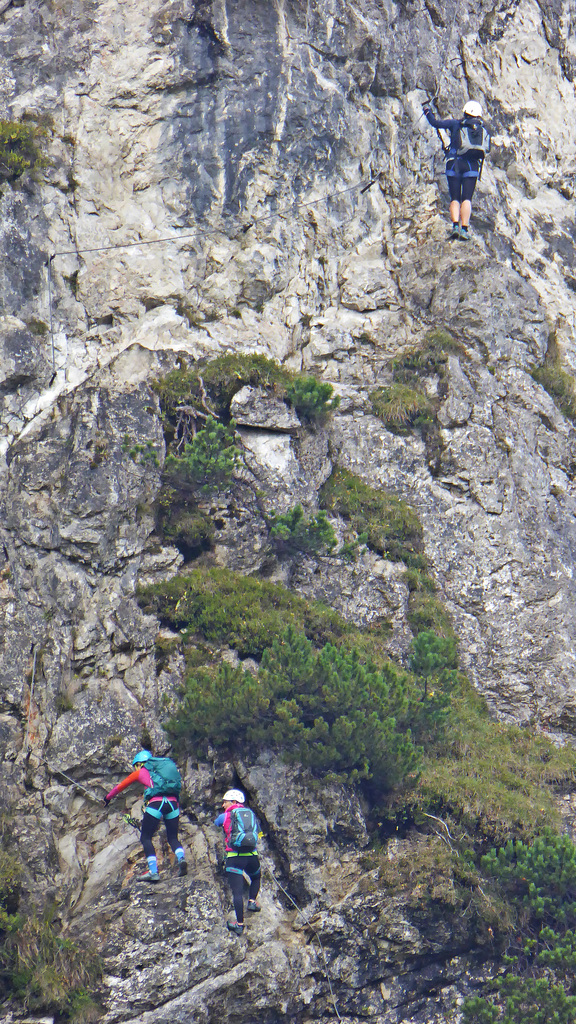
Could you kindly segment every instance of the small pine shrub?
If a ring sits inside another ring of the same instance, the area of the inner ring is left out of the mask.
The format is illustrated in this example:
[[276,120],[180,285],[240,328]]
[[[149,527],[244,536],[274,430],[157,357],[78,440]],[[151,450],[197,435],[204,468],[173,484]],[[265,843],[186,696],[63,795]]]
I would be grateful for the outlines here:
[[297,505],[283,515],[273,515],[268,522],[270,538],[278,553],[290,555],[296,552],[301,552],[307,554],[315,554],[325,551],[331,551],[336,543],[336,537],[333,529],[329,522],[325,511],[321,511],[314,516],[306,518],[301,505]]
[[507,898],[518,910],[514,938],[510,941],[505,960],[508,970],[504,977],[495,979],[486,996],[478,996],[465,1002],[463,1009],[466,1024],[524,1024],[528,1020],[543,1024],[573,1024],[576,1019],[576,987],[574,981],[576,957],[576,848],[568,835],[558,835],[546,830],[530,844],[512,840],[499,849],[492,849],[481,861],[483,871],[491,878],[496,879]]
[[568,835],[557,835],[548,829],[530,843],[509,840],[506,846],[492,850],[482,858],[481,865],[485,874],[497,878],[504,889],[512,893],[515,899],[529,914],[528,928],[530,932],[539,931],[543,924],[570,929],[576,928],[576,847]]
[[165,464],[165,473],[171,483],[181,478],[190,483],[205,495],[225,490],[230,486],[234,471],[238,464],[240,456],[239,450],[235,444],[233,433],[234,427],[233,420],[228,428],[212,417],[208,417],[205,427],[195,435],[191,444],[185,444],[182,456],[168,455]]
[[340,396],[333,396],[333,388],[331,384],[317,381],[314,377],[308,376],[300,377],[296,376],[286,390],[286,398],[303,420],[311,422],[323,423],[338,407],[340,403]]
[[396,718],[406,718],[408,707],[404,676],[391,666],[381,672],[360,663],[355,651],[341,652],[330,644],[316,652],[306,637],[290,628],[263,653],[258,676],[224,664],[218,671],[193,672],[187,678],[184,699],[177,715],[168,724],[169,731],[196,751],[204,749],[206,744],[220,748],[241,744],[258,748],[262,745],[276,747],[288,757],[326,776],[349,782],[371,779],[373,787],[388,789],[418,770],[420,755],[409,730],[399,731]]

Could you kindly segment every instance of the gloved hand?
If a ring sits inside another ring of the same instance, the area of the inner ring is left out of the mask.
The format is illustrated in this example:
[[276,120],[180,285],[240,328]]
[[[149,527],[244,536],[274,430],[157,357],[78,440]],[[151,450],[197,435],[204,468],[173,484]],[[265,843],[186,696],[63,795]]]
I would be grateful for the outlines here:
[[108,806],[111,801],[111,799],[108,795],[103,798],[103,802],[106,807]]

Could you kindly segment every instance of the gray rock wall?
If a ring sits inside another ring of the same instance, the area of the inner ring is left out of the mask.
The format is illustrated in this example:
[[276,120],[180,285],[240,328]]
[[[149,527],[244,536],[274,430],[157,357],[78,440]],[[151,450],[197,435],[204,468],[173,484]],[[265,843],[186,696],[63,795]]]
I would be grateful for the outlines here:
[[[440,938],[404,918],[402,906],[352,895],[362,873],[355,850],[366,842],[362,808],[345,805],[336,821],[319,799],[270,764],[191,767],[187,776],[195,810],[184,831],[194,869],[187,888],[170,881],[165,900],[127,890],[139,848],[117,817],[104,820],[70,784],[70,776],[99,796],[124,770],[144,728],[161,748],[160,700],[182,677],[178,658],[157,676],[153,652],[158,623],[142,614],[134,600],[135,586],[176,572],[182,556],[154,538],[152,508],[161,468],[129,458],[127,444],[152,444],[161,467],[165,446],[151,381],[183,353],[189,360],[229,352],[260,352],[331,382],[343,400],[329,427],[312,435],[257,408],[240,427],[246,474],[235,484],[234,507],[223,500],[214,557],[221,564],[252,572],[269,558],[254,490],[281,512],[297,498],[313,513],[321,486],[335,461],[410,501],[419,511],[433,574],[455,621],[463,663],[498,715],[575,733],[574,429],[528,372],[554,350],[574,369],[574,14],[569,4],[414,3],[338,0],[124,0],[0,2],[0,116],[43,124],[46,167],[2,191],[0,293],[0,741],[3,806],[19,808],[16,831],[36,853],[37,899],[56,893],[81,934],[95,928],[106,957],[106,1020],[212,1020],[227,1012],[239,982],[245,985],[240,1019],[334,1020],[326,977],[300,920],[269,879],[262,924],[243,947],[221,933],[227,894],[214,868],[215,840],[208,824],[212,800],[231,770],[239,773],[268,821],[267,863],[318,919],[344,1013],[384,1023],[451,1019],[455,980],[463,987],[473,940],[450,923]],[[390,359],[421,340],[430,327],[447,328],[462,345],[452,359],[439,417],[443,449],[433,475],[420,438],[394,436],[372,415],[369,392],[391,381]],[[322,597],[354,621],[391,620],[390,652],[403,659],[410,641],[403,567],[366,553],[353,567],[333,558],[276,566],[276,577],[307,596]],[[437,137],[421,116],[421,101],[434,92],[441,115],[457,114],[468,94],[483,102],[495,146],[475,198],[471,247],[448,248],[445,193]],[[282,823],[277,793],[298,812]],[[303,845],[302,822],[312,816],[316,824]],[[410,981],[398,981],[398,959],[409,966]]]

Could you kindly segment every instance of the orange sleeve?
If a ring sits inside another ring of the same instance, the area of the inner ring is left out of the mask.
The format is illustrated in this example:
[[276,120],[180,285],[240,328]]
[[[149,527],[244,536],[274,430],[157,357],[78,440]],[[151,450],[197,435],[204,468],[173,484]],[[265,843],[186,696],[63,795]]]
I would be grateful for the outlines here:
[[113,788],[108,795],[108,799],[112,799],[133,783],[139,781],[139,775],[140,771],[138,768]]

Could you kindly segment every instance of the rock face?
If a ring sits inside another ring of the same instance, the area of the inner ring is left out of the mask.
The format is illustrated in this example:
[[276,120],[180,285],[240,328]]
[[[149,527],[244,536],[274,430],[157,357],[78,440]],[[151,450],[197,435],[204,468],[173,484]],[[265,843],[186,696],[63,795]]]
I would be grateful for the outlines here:
[[[309,431],[283,401],[249,387],[233,399],[244,468],[218,511],[213,556],[217,563],[247,572],[265,569],[303,595],[322,599],[359,624],[390,620],[389,651],[402,661],[410,643],[404,567],[366,552],[353,565],[335,557],[275,562],[273,570],[258,501],[279,514],[300,502],[308,515],[318,511],[319,490],[336,463],[409,501],[420,514],[430,568],[459,635],[461,662],[500,716],[576,733],[575,430],[530,371],[546,359],[576,369],[574,329],[574,51],[569,7],[552,3],[401,5],[385,0],[150,0],[0,2],[0,115],[41,125],[45,166],[1,190],[0,314],[0,750],[4,769],[0,797],[29,858],[29,892],[64,901],[67,925],[81,935],[96,934],[105,960],[105,1021],[212,1021],[234,1012],[238,1021],[369,1019],[382,1024],[455,1020],[454,1007],[475,971],[470,956],[478,939],[444,907],[436,930],[376,886],[369,887],[358,854],[366,844],[364,809],[341,790],[317,795],[305,779],[266,760],[188,767],[191,808],[184,831],[193,869],[186,882],[167,881],[163,893],[137,891],[130,882],[139,848],[116,814],[104,820],[87,801],[123,773],[144,733],[162,750],[161,700],[183,677],[177,657],[158,673],[153,651],[159,623],[141,613],[134,596],[137,583],[166,579],[182,564],[178,550],[157,542],[153,512],[164,456],[164,437],[152,380],[177,363],[234,352],[260,353],[332,383],[342,402],[327,426]],[[225,934],[220,922],[229,897],[215,866],[216,837],[209,823],[214,798],[235,772],[267,823],[265,909],[241,942]],[[457,115],[469,94],[483,103],[495,142],[475,198],[471,245],[448,247],[445,191],[436,135],[421,116],[421,101],[435,93],[441,116]],[[432,469],[420,435],[391,433],[373,413],[370,392],[392,382],[392,359],[421,342],[430,328],[448,330],[457,343],[442,383],[431,374],[425,388],[438,399],[439,447]],[[271,876],[305,909],[307,924]],[[324,960],[311,937],[317,932],[328,952]],[[340,542],[344,523],[332,518]]]

